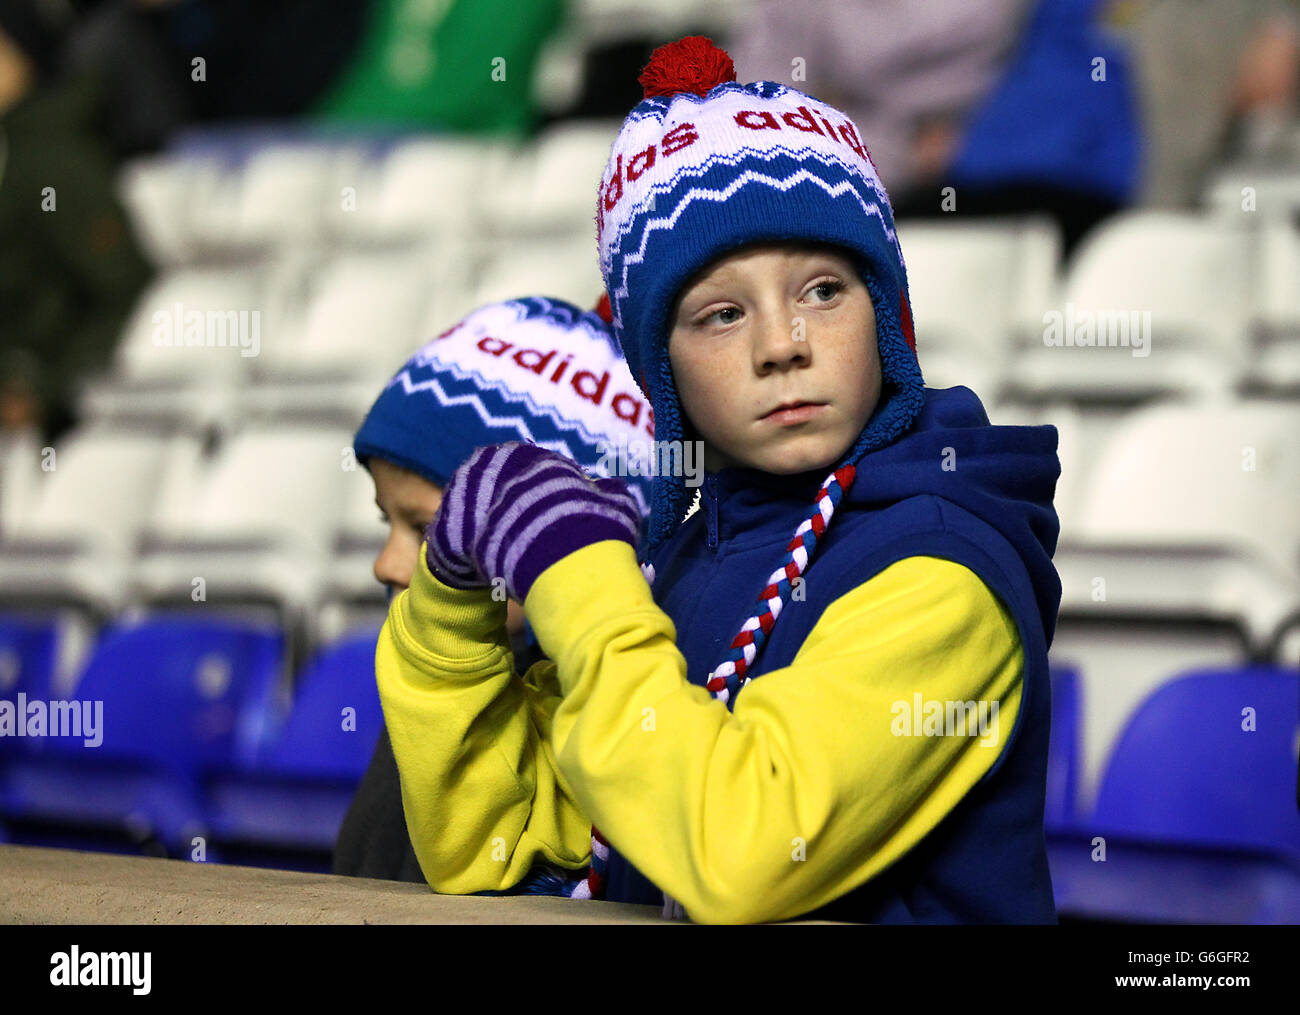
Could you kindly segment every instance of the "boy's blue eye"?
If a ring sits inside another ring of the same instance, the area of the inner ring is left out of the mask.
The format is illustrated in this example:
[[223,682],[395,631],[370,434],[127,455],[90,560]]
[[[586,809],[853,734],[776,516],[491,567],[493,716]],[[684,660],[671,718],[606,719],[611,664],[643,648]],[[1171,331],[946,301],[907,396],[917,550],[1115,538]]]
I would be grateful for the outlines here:
[[843,283],[835,281],[822,282],[815,286],[813,292],[817,293],[823,302],[828,302],[834,298],[844,287]]
[[734,307],[727,307],[708,315],[703,323],[707,323],[712,320],[717,319],[720,324],[727,324],[734,323],[737,318],[733,317],[723,320],[720,315],[729,314],[739,315],[739,309]]

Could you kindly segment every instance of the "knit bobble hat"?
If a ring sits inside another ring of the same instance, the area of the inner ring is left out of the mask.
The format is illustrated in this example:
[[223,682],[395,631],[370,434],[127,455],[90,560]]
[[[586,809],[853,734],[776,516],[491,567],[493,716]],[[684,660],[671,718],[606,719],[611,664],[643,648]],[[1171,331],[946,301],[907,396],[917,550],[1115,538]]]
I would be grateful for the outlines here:
[[419,349],[387,383],[354,438],[355,457],[368,467],[370,458],[383,458],[443,488],[454,472],[478,447],[511,441],[528,441],[562,454],[595,475],[626,481],[644,514],[648,513],[650,464],[645,459],[654,424],[650,409],[638,392],[607,323],[598,312],[555,299],[523,298],[481,307]]
[[[874,413],[836,472],[898,437],[911,425],[922,405],[923,380],[916,357],[905,268],[887,194],[854,124],[845,114],[789,86],[774,82],[739,83],[730,57],[705,37],[691,36],[657,49],[639,79],[646,97],[628,115],[614,143],[598,192],[596,219],[600,265],[611,304],[613,328],[631,370],[654,409],[657,442],[683,440],[683,416],[667,352],[673,308],[685,282],[720,257],[748,243],[797,241],[838,246],[855,260],[873,303],[882,371],[882,395]],[[686,512],[690,493],[681,477],[661,475],[654,482],[647,555],[672,534]]]

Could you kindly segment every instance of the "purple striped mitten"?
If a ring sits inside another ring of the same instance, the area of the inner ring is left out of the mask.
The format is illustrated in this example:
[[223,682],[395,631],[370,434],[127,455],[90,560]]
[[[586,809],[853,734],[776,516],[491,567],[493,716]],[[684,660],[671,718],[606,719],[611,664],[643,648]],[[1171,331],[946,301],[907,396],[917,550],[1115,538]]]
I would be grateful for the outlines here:
[[522,603],[536,578],[558,560],[590,543],[620,538],[636,548],[641,516],[635,500],[624,484],[617,479],[591,479],[571,459],[529,443],[514,442],[480,448],[456,470],[444,491],[439,511],[426,530],[426,558],[430,571],[446,585],[463,589],[486,586],[503,577],[509,596]]

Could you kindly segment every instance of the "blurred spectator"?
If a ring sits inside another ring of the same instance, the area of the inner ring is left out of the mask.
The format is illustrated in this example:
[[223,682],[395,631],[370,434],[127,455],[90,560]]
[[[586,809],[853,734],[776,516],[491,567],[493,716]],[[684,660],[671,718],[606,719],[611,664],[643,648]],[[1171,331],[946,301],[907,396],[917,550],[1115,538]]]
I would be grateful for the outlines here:
[[108,366],[125,319],[151,274],[114,192],[114,166],[103,139],[95,133],[95,116],[102,99],[101,83],[95,74],[53,77],[63,25],[50,21],[38,0],[6,0],[0,7],[0,308],[0,423],[5,429],[40,425],[51,440],[71,423],[79,383]]
[[[764,77],[789,83],[840,105],[853,116],[901,217],[955,213],[969,215],[1044,212],[1059,220],[1068,250],[1092,224],[1132,199],[1137,173],[1137,130],[1125,50],[1104,24],[1114,5],[1108,0],[904,0],[819,0],[795,7],[773,0],[764,3],[731,51],[745,78]],[[1095,59],[1104,59],[1104,78],[1097,78]],[[791,75],[805,69],[806,81]]]
[[560,0],[375,0],[361,46],[335,83],[314,108],[316,116],[329,121],[350,124],[381,124],[482,134],[531,132],[539,118],[532,91],[535,66],[543,45],[560,24],[565,4]]
[[1294,162],[1300,153],[1288,149],[1287,128],[1293,132],[1296,118],[1297,73],[1300,68],[1300,0],[1202,0],[1191,17],[1186,4],[1167,0],[1135,0],[1131,31],[1141,89],[1145,134],[1143,203],[1164,207],[1189,207],[1198,202],[1209,170],[1229,152],[1234,132],[1243,156],[1277,156]]
[[[1062,230],[1064,254],[1068,255],[1094,224],[1135,200],[1139,186],[1141,134],[1131,52],[1115,21],[1129,8],[1117,0],[1038,0],[1024,29],[1016,51],[995,88],[971,115],[941,179],[955,190],[957,212],[1002,215],[1040,212],[1052,215]],[[938,193],[932,199],[934,211],[946,212]],[[932,211],[919,202],[918,212]]]
[[790,84],[850,113],[895,204],[905,204],[924,188],[927,192],[948,162],[967,116],[995,85],[1015,47],[1018,34],[1032,0],[818,0],[795,5],[776,0],[762,0],[730,48],[741,81],[770,80]]

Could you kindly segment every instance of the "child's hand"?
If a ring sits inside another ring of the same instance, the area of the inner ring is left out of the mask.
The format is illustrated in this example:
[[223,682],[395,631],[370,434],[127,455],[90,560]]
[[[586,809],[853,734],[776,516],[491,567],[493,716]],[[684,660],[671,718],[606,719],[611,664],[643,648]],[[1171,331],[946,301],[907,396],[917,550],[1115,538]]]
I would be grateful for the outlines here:
[[636,547],[641,517],[636,502],[624,484],[614,479],[592,480],[570,459],[532,444],[513,442],[479,449],[454,473],[445,490],[439,511],[426,530],[428,568],[445,584],[460,588],[484,587],[501,577],[510,597],[522,603],[536,578],[550,565],[578,549],[602,540],[621,539]]

